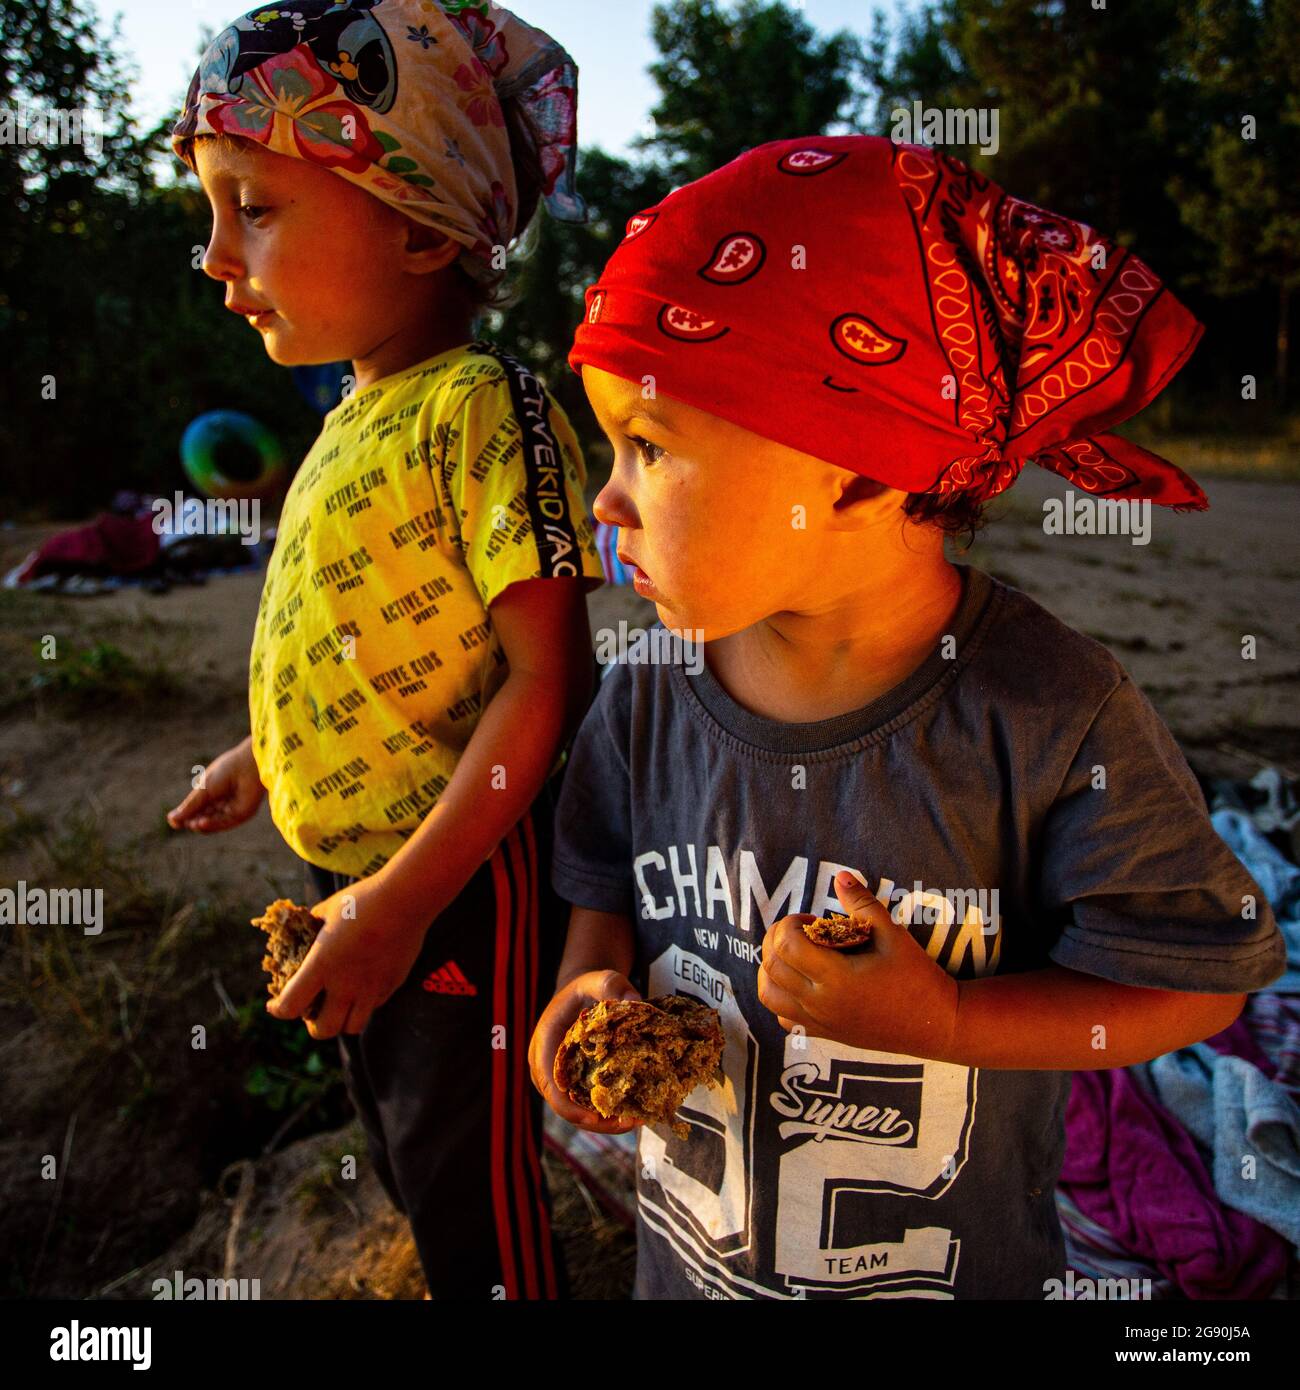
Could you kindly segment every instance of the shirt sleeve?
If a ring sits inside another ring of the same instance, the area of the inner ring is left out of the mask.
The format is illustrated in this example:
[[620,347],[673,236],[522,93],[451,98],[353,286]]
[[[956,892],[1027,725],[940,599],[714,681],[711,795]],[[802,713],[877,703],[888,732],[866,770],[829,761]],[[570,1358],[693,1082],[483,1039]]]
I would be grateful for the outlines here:
[[533,374],[512,361],[496,360],[470,385],[449,432],[443,468],[464,560],[486,609],[512,582],[547,577],[584,577],[586,591],[603,582],[603,571],[583,498],[586,471],[580,447],[566,415]]
[[1049,914],[1064,925],[1048,956],[1061,966],[1134,986],[1206,993],[1243,993],[1265,987],[1285,970],[1285,942],[1265,895],[1211,824],[1201,789],[1171,733],[1141,690],[1125,674],[1097,713],[1044,820],[1040,880],[1041,901]]
[[600,911],[622,913],[636,921],[632,868],[631,811],[628,748],[630,678],[628,665],[617,663],[607,672],[571,747],[556,810],[552,862],[552,884],[558,895],[570,903]]

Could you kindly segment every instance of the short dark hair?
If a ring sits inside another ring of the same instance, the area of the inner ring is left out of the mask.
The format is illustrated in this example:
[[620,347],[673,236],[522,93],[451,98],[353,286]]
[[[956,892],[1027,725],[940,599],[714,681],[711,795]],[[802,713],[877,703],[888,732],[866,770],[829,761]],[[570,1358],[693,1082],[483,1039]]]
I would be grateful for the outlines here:
[[[984,512],[987,499],[976,498],[968,491],[909,493],[903,505],[904,513],[915,523],[934,525],[946,535],[957,538],[969,532],[966,550],[974,543],[976,533],[988,524]],[[887,485],[871,480],[874,488],[867,495],[878,495]]]
[[197,174],[197,166],[194,151],[196,142],[201,139],[214,141],[218,145],[228,149],[240,144],[251,144],[260,149],[265,148],[258,143],[247,138],[224,132],[197,132],[180,139],[175,152],[178,158],[193,172]]
[[923,493],[909,494],[904,506],[905,513],[915,521],[932,524],[955,539],[969,532],[965,550],[974,544],[977,532],[987,525],[984,499],[978,499],[965,490],[947,494]]

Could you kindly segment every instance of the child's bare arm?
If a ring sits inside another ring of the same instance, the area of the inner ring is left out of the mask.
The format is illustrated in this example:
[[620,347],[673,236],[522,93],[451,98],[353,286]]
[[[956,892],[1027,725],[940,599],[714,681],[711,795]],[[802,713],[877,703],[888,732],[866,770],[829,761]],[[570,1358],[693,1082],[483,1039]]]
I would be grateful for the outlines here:
[[454,899],[536,798],[564,742],[580,720],[591,695],[591,638],[581,579],[555,578],[514,583],[491,605],[490,614],[509,662],[509,676],[487,705],[439,801],[408,841],[379,873],[395,898],[419,903],[427,921]]
[[960,982],[956,1026],[945,1059],[964,1065],[1005,1069],[1087,1070],[1126,1067],[1207,1038],[1229,1026],[1240,1014],[1247,995],[1197,994],[1119,984],[1057,965],[1040,970]]
[[576,976],[593,971],[612,970],[626,978],[632,968],[635,950],[633,924],[625,915],[606,912],[575,906],[572,910],[565,948],[557,976],[556,990],[564,989]]

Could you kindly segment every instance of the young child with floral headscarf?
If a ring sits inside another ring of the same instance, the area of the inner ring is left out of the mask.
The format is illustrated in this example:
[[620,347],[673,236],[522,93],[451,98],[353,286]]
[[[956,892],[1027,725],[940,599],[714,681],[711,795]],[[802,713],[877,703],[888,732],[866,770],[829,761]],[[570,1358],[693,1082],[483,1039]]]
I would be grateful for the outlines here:
[[204,783],[170,814],[172,826],[211,833],[246,821],[267,791],[274,823],[309,869],[324,926],[303,965],[269,1010],[278,1018],[306,1017],[314,1037],[339,1036],[347,1084],[389,1197],[408,1216],[432,1297],[555,1298],[562,1288],[540,1164],[542,1106],[527,1084],[525,1046],[537,1009],[537,978],[558,955],[558,920],[547,880],[552,804],[549,781],[591,692],[592,658],[584,595],[602,576],[583,502],[584,460],[565,413],[525,367],[471,333],[478,311],[497,293],[508,248],[543,200],[553,215],[572,222],[586,214],[574,187],[576,68],[555,41],[487,0],[296,0],[251,11],[218,35],[202,58],[172,142],[199,177],[215,219],[202,267],[262,339],[269,357],[285,365],[351,360],[357,389],[331,412],[289,490],[264,588],[250,662],[250,737],[210,766]]
[[[1064,477],[1087,499],[1139,499],[1186,512],[1208,505],[1192,478],[1107,429],[1151,400],[1190,355],[1202,328],[1141,261],[1089,227],[1019,200],[948,155],[875,137],[846,136],[765,143],[637,215],[596,285],[570,355],[616,458],[594,508],[669,634],[703,643],[703,660],[613,664],[575,742],[557,812],[553,884],[574,907],[558,989],[531,1042],[533,1082],[565,1120],[612,1133],[640,1122],[598,1116],[556,1086],[552,1064],[567,1027],[594,1001],[682,993],[717,1009],[726,1039],[719,1086],[696,1088],[679,1112],[689,1137],[646,1124],[638,1133],[638,1298],[1045,1298],[1060,1295],[1065,1250],[1054,1204],[1071,1070],[1123,1067],[1217,1033],[1284,967],[1284,942],[1264,896],[1211,825],[1197,781],[1164,723],[1110,652],[1010,585],[944,555],[945,532],[979,524],[979,504],[1010,486],[1028,460]],[[869,949],[845,954],[812,941],[803,924],[841,910],[871,927]]]

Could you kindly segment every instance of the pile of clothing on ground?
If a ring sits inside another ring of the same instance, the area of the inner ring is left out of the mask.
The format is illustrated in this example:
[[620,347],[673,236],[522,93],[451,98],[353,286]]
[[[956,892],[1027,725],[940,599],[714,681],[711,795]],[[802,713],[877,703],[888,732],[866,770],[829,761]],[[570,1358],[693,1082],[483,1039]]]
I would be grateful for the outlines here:
[[1149,1280],[1152,1299],[1292,1299],[1300,1297],[1300,867],[1300,808],[1297,787],[1274,768],[1265,768],[1247,783],[1199,776],[1215,828],[1266,894],[1287,942],[1287,969],[1273,985],[1250,994],[1242,1014],[1230,1028],[1204,1041],[1127,1068],[1075,1073],[1066,1117],[1067,1151],[1056,1197],[1070,1265],[1078,1277]]
[[275,527],[265,527],[255,545],[244,544],[238,532],[197,534],[177,522],[159,525],[153,497],[127,491],[117,493],[109,510],[87,524],[55,534],[29,554],[0,581],[5,588],[81,596],[95,595],[130,585],[142,586],[153,593],[167,593],[174,584],[203,584],[209,574],[256,569],[265,565],[274,543]]

